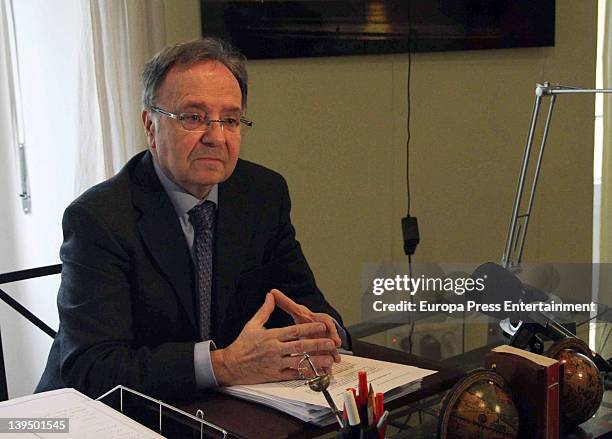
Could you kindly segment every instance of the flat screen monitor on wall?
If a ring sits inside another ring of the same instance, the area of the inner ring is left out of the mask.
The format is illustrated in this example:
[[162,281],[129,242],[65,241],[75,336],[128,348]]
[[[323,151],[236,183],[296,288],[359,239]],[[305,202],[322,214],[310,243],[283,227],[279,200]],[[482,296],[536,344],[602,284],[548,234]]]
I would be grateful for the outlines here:
[[231,40],[249,59],[332,56],[418,52],[548,46],[554,46],[555,16],[555,0],[311,0],[293,1],[271,0],[201,0],[202,32],[204,36],[214,35]]

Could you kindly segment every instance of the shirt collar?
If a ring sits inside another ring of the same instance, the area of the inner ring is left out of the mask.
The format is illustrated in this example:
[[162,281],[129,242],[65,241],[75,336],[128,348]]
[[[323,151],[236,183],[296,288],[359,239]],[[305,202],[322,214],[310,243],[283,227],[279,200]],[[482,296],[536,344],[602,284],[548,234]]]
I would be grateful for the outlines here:
[[211,201],[218,207],[218,184],[214,185],[205,199],[201,200],[186,191],[167,177],[158,165],[154,159],[153,163],[155,172],[172,203],[178,216],[181,217],[187,214],[193,207],[206,201]]

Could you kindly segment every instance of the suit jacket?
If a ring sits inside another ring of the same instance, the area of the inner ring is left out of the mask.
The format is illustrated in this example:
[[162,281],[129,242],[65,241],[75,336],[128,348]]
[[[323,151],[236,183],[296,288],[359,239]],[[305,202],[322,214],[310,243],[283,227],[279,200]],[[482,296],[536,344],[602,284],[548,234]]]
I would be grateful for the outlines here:
[[[195,392],[194,343],[198,341],[193,263],[174,207],[154,172],[151,154],[147,151],[133,157],[116,176],[88,190],[66,209],[63,219],[64,240],[60,252],[63,265],[61,283],[57,299],[60,321],[59,330],[51,348],[47,365],[36,391],[42,391],[63,387],[73,387],[95,398],[118,384],[164,399],[184,398]],[[266,293],[272,288],[277,288],[314,311],[328,313],[341,324],[341,317],[326,301],[317,287],[312,273],[297,241],[290,219],[290,201],[285,180],[278,174],[261,166],[240,159],[232,176],[220,185],[214,248],[211,318],[211,338],[219,348],[229,345],[263,302]],[[293,322],[288,315],[278,309],[270,317],[269,326],[284,326]]]

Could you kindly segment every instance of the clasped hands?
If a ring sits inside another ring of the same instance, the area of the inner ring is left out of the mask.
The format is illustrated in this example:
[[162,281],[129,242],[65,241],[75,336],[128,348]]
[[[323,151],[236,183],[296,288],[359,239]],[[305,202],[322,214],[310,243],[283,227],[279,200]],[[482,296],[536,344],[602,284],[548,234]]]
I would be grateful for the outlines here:
[[[298,304],[278,290],[271,290],[267,295],[262,306],[247,323],[235,341],[226,348],[211,351],[211,360],[216,379],[219,385],[252,384],[296,379],[300,378],[299,365],[303,352],[308,352],[316,368],[326,373],[330,371],[334,362],[341,362],[337,349],[342,344],[334,320],[327,314],[313,312],[303,305]],[[287,327],[266,329],[265,325],[276,306],[291,315],[295,324]]]

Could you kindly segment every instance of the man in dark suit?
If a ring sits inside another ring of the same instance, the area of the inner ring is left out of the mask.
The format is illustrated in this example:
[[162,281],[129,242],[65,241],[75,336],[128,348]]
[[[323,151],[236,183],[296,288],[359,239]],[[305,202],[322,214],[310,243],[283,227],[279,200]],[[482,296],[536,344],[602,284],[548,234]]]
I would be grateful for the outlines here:
[[247,95],[247,78],[243,58],[224,42],[210,38],[165,48],[145,66],[142,118],[150,150],[133,157],[116,176],[90,189],[68,207],[63,218],[64,242],[61,249],[62,278],[58,299],[60,327],[37,391],[69,386],[96,397],[119,383],[159,398],[183,398],[198,390],[223,385],[265,382],[299,378],[301,353],[310,352],[318,368],[327,369],[340,359],[336,349],[347,339],[340,316],[324,299],[303,255],[290,220],[290,201],[286,182],[278,173],[238,158],[244,128],[253,124],[243,117]]

